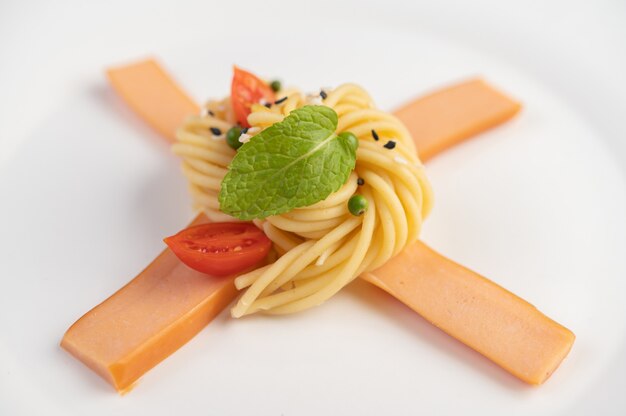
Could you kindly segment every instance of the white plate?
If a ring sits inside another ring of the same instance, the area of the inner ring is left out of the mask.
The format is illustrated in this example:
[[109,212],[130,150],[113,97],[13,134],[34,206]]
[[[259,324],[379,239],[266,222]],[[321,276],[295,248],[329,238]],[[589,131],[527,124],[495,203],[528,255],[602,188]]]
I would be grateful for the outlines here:
[[[407,16],[422,16],[409,6],[395,5],[394,13],[375,5],[371,16],[340,20],[317,2],[289,22],[289,11],[253,6],[254,13],[233,20],[226,9],[200,10],[155,6],[156,17],[140,20],[146,9],[138,8],[119,16],[111,9],[75,10],[66,27],[110,36],[112,40],[80,39],[54,57],[39,47],[52,73],[66,77],[34,76],[26,57],[0,71],[8,88],[24,87],[24,95],[10,101],[3,96],[2,108],[11,110],[2,131],[20,136],[20,149],[0,169],[0,262],[4,284],[0,294],[0,414],[212,414],[221,415],[418,414],[585,414],[593,410],[603,414],[623,414],[626,319],[624,254],[626,247],[624,152],[619,104],[624,102],[622,83],[610,92],[611,69],[584,65],[595,91],[550,79],[551,70],[569,73],[549,47],[515,40],[515,29],[501,33],[522,50],[519,54],[484,52],[506,40],[485,41],[483,51],[436,36],[437,29],[410,30]],[[428,168],[436,193],[436,206],[422,237],[443,253],[484,274],[528,300],[576,333],[577,341],[568,359],[543,387],[530,388],[433,327],[393,299],[359,281],[321,307],[299,315],[277,318],[259,316],[233,321],[225,313],[180,350],[147,374],[130,394],[121,398],[103,381],[57,346],[64,331],[75,320],[130,279],[162,249],[161,238],[180,229],[192,215],[178,163],[162,140],[139,122],[108,89],[99,68],[151,49],[198,99],[227,94],[231,63],[311,89],[351,80],[367,87],[382,108],[390,108],[420,93],[478,73],[524,103],[524,112],[513,121],[430,162]],[[269,29],[246,27],[245,21],[276,12]],[[524,54],[523,45],[536,47],[537,64],[511,65]],[[34,20],[54,35],[53,14],[42,8]],[[8,75],[24,80],[27,74],[40,89],[6,81]],[[166,37],[155,29],[175,20],[181,31],[168,31]],[[54,96],[41,97],[41,108],[26,111],[43,92],[56,91]],[[480,7],[463,18],[484,23]],[[377,11],[397,19],[374,24]],[[83,23],[94,12],[106,23]],[[503,25],[482,26],[485,34]],[[595,52],[604,53],[611,48],[598,44]],[[446,9],[429,8],[431,17]],[[133,17],[146,25],[131,26]],[[502,11],[495,6],[494,22]],[[545,36],[547,46],[556,37]],[[70,82],[49,85],[55,79]]]

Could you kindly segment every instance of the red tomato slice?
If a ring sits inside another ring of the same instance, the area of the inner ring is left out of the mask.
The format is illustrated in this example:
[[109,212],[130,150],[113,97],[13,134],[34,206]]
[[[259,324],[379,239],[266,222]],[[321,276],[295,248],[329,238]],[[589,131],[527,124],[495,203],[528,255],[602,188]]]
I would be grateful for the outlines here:
[[231,87],[231,101],[236,119],[239,124],[244,127],[250,127],[247,118],[251,111],[250,108],[252,104],[258,103],[262,98],[267,102],[271,102],[275,101],[275,96],[274,92],[268,84],[251,73],[234,66],[234,72]]
[[241,272],[260,262],[268,253],[272,244],[268,237],[258,228],[254,225],[249,223],[227,222],[223,223],[210,223],[191,227],[181,231],[175,235],[164,239],[165,242],[179,259],[188,266],[200,272],[216,276],[226,276]]

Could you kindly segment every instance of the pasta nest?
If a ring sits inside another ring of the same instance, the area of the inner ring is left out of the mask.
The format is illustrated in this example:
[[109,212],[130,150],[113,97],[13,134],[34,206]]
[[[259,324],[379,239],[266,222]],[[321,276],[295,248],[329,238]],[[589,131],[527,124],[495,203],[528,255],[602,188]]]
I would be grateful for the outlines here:
[[[274,243],[267,265],[237,277],[234,283],[239,290],[246,289],[230,312],[236,317],[259,312],[274,314],[293,313],[321,304],[362,273],[378,268],[418,238],[422,223],[432,208],[432,191],[409,132],[396,117],[376,108],[372,99],[364,89],[354,84],[344,84],[333,90],[325,90],[325,98],[303,94],[295,89],[280,90],[276,95],[287,99],[269,107],[259,104],[253,105],[248,121],[251,126],[247,134],[253,135],[282,120],[293,110],[308,104],[327,105],[338,114],[337,134],[348,130],[359,138],[356,167],[345,184],[323,201],[255,222]],[[219,211],[218,196],[221,182],[235,153],[225,140],[225,132],[235,124],[229,98],[207,103],[203,115],[190,117],[179,130],[172,150],[182,158],[182,169],[188,181],[195,208],[204,211],[211,221],[234,221],[231,217]],[[348,201],[356,192],[368,199],[368,209],[362,216],[353,216],[348,209]],[[210,133],[212,126],[221,130],[221,136]],[[390,141],[394,142],[396,147],[385,146]]]

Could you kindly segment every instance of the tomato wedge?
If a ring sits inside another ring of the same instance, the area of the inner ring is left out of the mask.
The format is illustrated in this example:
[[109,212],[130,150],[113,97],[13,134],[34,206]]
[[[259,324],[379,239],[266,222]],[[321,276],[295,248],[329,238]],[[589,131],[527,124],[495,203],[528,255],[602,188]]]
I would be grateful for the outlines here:
[[258,263],[265,258],[271,247],[271,241],[261,230],[251,223],[226,222],[204,224],[184,229],[175,235],[165,238],[165,242],[179,259],[188,266],[200,272],[215,276],[225,276],[235,274],[243,271]]
[[267,102],[271,102],[275,101],[275,96],[274,92],[268,84],[251,73],[234,66],[234,72],[231,87],[231,101],[236,120],[242,127],[250,127],[247,118],[251,111],[251,104],[259,103],[262,98]]

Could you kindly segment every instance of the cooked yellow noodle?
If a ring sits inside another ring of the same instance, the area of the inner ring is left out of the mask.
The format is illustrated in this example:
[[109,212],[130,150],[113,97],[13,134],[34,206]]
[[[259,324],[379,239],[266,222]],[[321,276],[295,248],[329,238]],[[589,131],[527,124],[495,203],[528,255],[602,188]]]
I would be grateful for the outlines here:
[[[232,310],[232,316],[237,317],[257,312],[280,314],[297,312],[322,303],[363,272],[379,267],[417,238],[423,221],[433,207],[431,190],[410,134],[397,118],[376,108],[368,93],[354,84],[344,84],[332,91],[327,91],[327,96],[322,102],[319,96],[306,96],[293,89],[279,91],[277,96],[286,100],[269,108],[259,104],[252,106],[248,121],[252,127],[247,134],[253,135],[282,120],[293,110],[308,104],[322,104],[333,108],[339,116],[337,132],[350,131],[359,138],[356,168],[346,183],[336,192],[318,203],[255,222],[274,243],[274,256],[280,255],[273,263],[238,277],[234,280],[238,290],[247,288]],[[225,142],[225,133],[235,123],[230,101],[226,100],[207,103],[205,115],[190,117],[178,132],[173,151],[183,158],[182,169],[188,180],[195,207],[203,210],[212,221],[233,221],[231,217],[220,212],[217,197],[222,179],[235,152]],[[357,193],[368,199],[369,207],[363,216],[355,217],[347,209],[348,200]],[[382,147],[391,139],[397,144],[392,150]],[[219,128],[223,134],[215,136],[210,130],[211,126]],[[375,141],[371,130],[376,130],[380,140]],[[356,184],[359,177],[366,181],[361,187]]]

